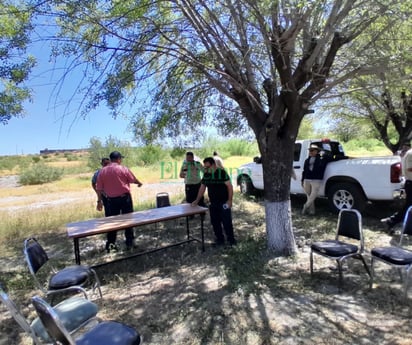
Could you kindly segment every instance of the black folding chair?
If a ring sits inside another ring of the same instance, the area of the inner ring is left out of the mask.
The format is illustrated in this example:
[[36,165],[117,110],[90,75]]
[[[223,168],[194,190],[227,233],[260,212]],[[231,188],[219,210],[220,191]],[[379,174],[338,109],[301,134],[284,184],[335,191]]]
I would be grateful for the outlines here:
[[87,294],[84,287],[90,283],[92,279],[94,280],[93,287],[93,293],[96,288],[99,292],[100,298],[102,298],[102,294],[99,279],[95,271],[90,267],[82,265],[78,265],[70,266],[58,271],[51,264],[51,276],[48,283],[44,282],[42,283],[38,277],[39,272],[49,261],[49,257],[44,249],[35,238],[31,237],[24,241],[24,255],[30,271],[39,289],[47,295],[65,292],[82,292],[87,299]]
[[76,340],[72,337],[62,323],[58,316],[48,303],[39,297],[32,297],[32,302],[34,307],[50,336],[55,342],[67,345],[140,345],[140,334],[132,328],[119,322],[109,321],[104,321],[98,324],[84,333]]
[[[53,307],[54,310],[62,321],[67,330],[72,334],[90,322],[97,320],[96,315],[98,311],[97,305],[87,299],[80,297],[73,297],[63,301],[57,305]],[[30,325],[29,323],[16,305],[9,297],[0,284],[0,299],[9,311],[11,315],[20,326],[32,339],[34,344],[39,345],[52,342],[39,318],[36,318]]]
[[[314,242],[311,246],[310,257],[310,270],[313,275],[313,254],[317,254],[336,261],[339,274],[339,286],[342,286],[343,282],[343,273],[342,265],[345,260],[349,258],[355,258],[361,260],[369,276],[371,275],[368,267],[363,256],[364,248],[364,242],[362,226],[362,219],[361,215],[357,210],[351,209],[343,209],[339,212],[336,236],[334,240],[327,240],[318,242]],[[343,237],[346,241],[342,241]]]
[[[406,300],[409,283],[410,273],[412,269],[412,251],[401,247],[405,236],[406,235],[412,235],[412,205],[407,211],[404,219],[400,237],[398,246],[394,246],[376,247],[371,250],[371,280],[370,287],[373,288],[374,276],[374,269],[375,261],[379,261],[389,265],[398,269],[401,277],[404,281],[404,297]],[[404,269],[405,271],[405,277],[401,276]]]
[[166,192],[161,192],[156,194],[156,208],[167,207],[167,206],[171,206],[170,200],[169,198],[169,194]]

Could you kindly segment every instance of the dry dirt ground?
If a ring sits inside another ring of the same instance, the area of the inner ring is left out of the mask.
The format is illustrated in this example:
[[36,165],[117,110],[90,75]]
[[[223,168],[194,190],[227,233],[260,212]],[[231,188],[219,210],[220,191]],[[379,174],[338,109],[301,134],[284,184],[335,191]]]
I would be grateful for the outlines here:
[[[336,216],[330,213],[323,202],[318,202],[317,217],[301,216],[302,198],[292,198],[292,212],[295,234],[299,247],[297,255],[292,258],[276,258],[267,253],[265,243],[264,210],[262,203],[237,197],[233,210],[236,233],[239,240],[238,246],[231,248],[214,248],[209,244],[212,238],[209,223],[206,219],[206,252],[202,252],[198,243],[192,243],[96,268],[103,285],[103,300],[91,296],[98,305],[100,318],[122,321],[136,328],[143,335],[143,344],[152,345],[168,344],[195,345],[219,344],[238,345],[304,344],[309,345],[321,344],[336,345],[350,344],[369,345],[375,344],[398,345],[412,344],[411,327],[412,290],[407,301],[402,299],[402,291],[397,273],[378,266],[376,284],[370,290],[368,276],[358,261],[350,262],[344,274],[344,286],[339,289],[336,272],[330,269],[332,262],[315,257],[315,275],[309,273],[309,247],[312,240],[328,237],[325,231],[336,223]],[[0,280],[6,280],[6,285],[28,319],[35,316],[28,299],[38,291],[27,289],[30,280],[22,260],[16,260],[13,271],[0,267]],[[378,219],[391,212],[387,205],[370,206],[363,218],[367,250],[377,245],[393,243],[398,237],[386,234]],[[151,246],[159,246],[181,235],[184,228],[180,222],[170,222],[162,226],[137,229],[137,252]],[[4,308],[0,307],[0,344],[30,344],[30,340],[24,335]],[[54,259],[67,264],[72,262],[72,245],[62,233],[42,236],[39,240],[55,255]],[[105,239],[89,239],[82,242],[81,250],[87,263],[103,262],[126,253],[108,254],[101,250]],[[199,233],[199,219],[189,221],[195,234]],[[21,245],[16,243],[16,258],[21,257]]]

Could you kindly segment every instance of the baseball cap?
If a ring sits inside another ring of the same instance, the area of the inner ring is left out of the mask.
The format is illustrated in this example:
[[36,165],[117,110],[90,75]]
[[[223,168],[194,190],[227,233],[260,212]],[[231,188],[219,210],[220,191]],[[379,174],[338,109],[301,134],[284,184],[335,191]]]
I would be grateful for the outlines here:
[[123,157],[119,151],[113,151],[112,153],[111,151],[109,158],[110,156],[110,160],[115,160],[123,158],[125,158],[124,155]]

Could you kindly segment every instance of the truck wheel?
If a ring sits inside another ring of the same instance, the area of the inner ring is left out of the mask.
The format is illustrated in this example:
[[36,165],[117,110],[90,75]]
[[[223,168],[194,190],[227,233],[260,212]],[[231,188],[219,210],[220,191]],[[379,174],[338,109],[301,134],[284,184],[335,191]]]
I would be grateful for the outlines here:
[[355,209],[359,211],[363,211],[366,205],[366,199],[361,191],[358,187],[353,184],[347,183],[339,183],[334,185],[329,189],[328,194],[328,198],[329,206],[333,212],[338,212],[343,209]]
[[254,193],[254,188],[252,183],[250,177],[246,175],[242,175],[239,179],[239,183],[240,189],[241,194],[249,195],[253,195]]

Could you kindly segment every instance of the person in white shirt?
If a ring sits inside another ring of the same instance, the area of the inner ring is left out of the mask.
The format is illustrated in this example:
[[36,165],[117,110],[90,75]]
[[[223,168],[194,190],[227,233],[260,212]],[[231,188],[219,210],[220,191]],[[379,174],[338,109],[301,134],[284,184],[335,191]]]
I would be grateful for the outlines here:
[[412,149],[409,149],[403,156],[401,162],[402,174],[405,179],[404,187],[405,193],[405,201],[403,206],[401,210],[395,213],[391,216],[386,218],[382,218],[381,222],[386,224],[388,230],[390,234],[394,233],[393,227],[397,224],[402,222],[405,216],[408,209],[412,204]]
[[214,151],[213,154],[213,158],[215,162],[217,168],[224,169],[223,160],[218,154],[217,151]]

